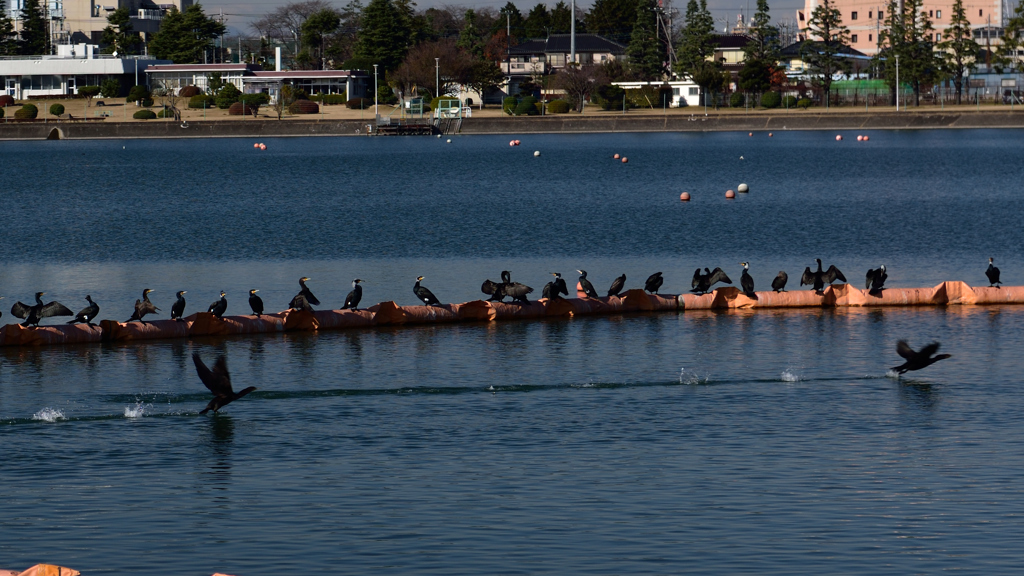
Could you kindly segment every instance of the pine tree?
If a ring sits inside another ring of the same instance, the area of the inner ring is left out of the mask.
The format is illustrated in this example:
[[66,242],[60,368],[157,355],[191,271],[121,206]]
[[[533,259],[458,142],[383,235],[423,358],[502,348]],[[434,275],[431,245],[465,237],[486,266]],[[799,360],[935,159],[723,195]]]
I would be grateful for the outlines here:
[[149,45],[149,51],[158,58],[171,60],[176,63],[203,63],[206,51],[212,47],[213,40],[225,32],[225,25],[206,16],[200,4],[192,4],[183,13],[173,8],[164,16],[159,30],[153,37]]
[[49,40],[46,21],[39,0],[25,0],[21,14],[22,23],[21,38],[19,45],[19,53],[23,55],[40,55],[49,53]]
[[6,56],[15,55],[17,51],[16,35],[13,23],[8,16],[6,0],[0,0],[0,56]]
[[778,69],[779,54],[781,49],[778,28],[771,25],[769,8],[766,0],[757,0],[757,11],[751,21],[748,33],[750,41],[744,48],[745,57],[744,66],[740,73],[740,85],[743,90],[759,95],[771,89],[772,80]]
[[955,0],[952,9],[951,21],[945,32],[945,39],[936,46],[942,51],[942,70],[953,80],[958,105],[962,103],[962,92],[964,78],[974,66],[980,46],[973,39],[972,29],[966,15],[962,0]]
[[391,0],[371,0],[364,10],[361,20],[362,27],[359,32],[354,56],[379,65],[381,72],[395,70],[403,61],[410,46],[410,35],[409,22],[402,10]]
[[474,10],[469,9],[465,11],[464,20],[464,26],[460,32],[457,47],[470,53],[479,58],[483,56],[483,50],[484,44],[476,25],[476,15]]
[[849,30],[843,25],[840,12],[828,0],[824,0],[813,10],[809,24],[809,38],[801,45],[801,56],[808,67],[814,83],[822,88],[827,108],[830,100],[831,85],[835,74],[848,70],[848,61],[842,55],[843,50],[849,46]]
[[898,88],[896,84],[896,67],[898,62],[900,83],[910,84],[915,96],[915,105],[919,105],[921,87],[934,81],[939,71],[939,61],[934,52],[934,30],[926,11],[922,10],[923,0],[904,0],[901,6],[893,0],[889,4],[885,30],[880,34],[883,46],[879,56],[885,59],[884,71],[886,80],[894,92]]
[[[550,34],[568,34],[571,30],[571,24],[573,16],[570,7],[564,2],[560,0],[552,9],[550,13]],[[578,21],[577,26],[577,30],[583,30],[584,28]]]
[[1019,2],[1012,16],[1006,24],[1001,39],[1001,43],[996,52],[994,67],[1000,73],[1007,69],[1014,70],[1020,70],[1019,52],[1024,46],[1024,38],[1021,33],[1024,28],[1024,2]]
[[628,65],[633,76],[637,79],[645,81],[659,80],[665,73],[665,54],[657,32],[656,0],[638,0],[636,8],[636,21],[633,28],[630,42],[627,49]]
[[103,29],[101,42],[104,46],[103,53],[112,53],[116,52],[120,55],[131,54],[138,54],[142,39],[134,32],[128,8],[124,7],[115,10],[107,16],[108,26]]
[[591,9],[586,15],[586,28],[589,33],[597,34],[617,42],[625,43],[630,41],[632,30],[636,20],[636,6],[639,0],[596,0]]
[[723,82],[723,77],[719,63],[714,61],[716,43],[714,37],[714,21],[707,7],[706,0],[688,0],[685,18],[686,23],[680,34],[680,41],[677,47],[677,71],[682,75],[689,76],[702,90],[701,98],[707,104],[707,92],[717,90]]
[[529,38],[546,38],[551,24],[551,18],[546,6],[543,4],[537,4],[528,14],[524,21],[524,37]]

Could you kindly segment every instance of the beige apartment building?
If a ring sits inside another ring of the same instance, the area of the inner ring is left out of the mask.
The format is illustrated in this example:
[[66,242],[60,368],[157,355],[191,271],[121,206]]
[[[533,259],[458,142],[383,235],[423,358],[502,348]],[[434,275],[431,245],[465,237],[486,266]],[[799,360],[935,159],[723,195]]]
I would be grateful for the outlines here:
[[[55,45],[82,44],[98,44],[104,28],[108,25],[107,16],[116,9],[125,7],[129,10],[134,30],[147,39],[158,30],[164,14],[173,7],[183,10],[193,4],[193,0],[159,0],[159,4],[151,0],[45,0],[41,3],[50,21],[51,43]],[[25,0],[8,0],[9,15],[14,22],[16,29],[20,29],[21,21],[21,11]]]

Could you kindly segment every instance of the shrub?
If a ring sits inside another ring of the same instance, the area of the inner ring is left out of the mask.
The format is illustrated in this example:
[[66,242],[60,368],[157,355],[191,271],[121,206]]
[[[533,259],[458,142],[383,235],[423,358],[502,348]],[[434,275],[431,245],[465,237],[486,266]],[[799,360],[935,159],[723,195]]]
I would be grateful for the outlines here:
[[539,115],[538,105],[538,99],[532,96],[528,96],[520,100],[513,113],[517,116],[526,115]]
[[315,114],[319,112],[319,106],[314,102],[307,100],[297,100],[287,107],[290,114]]
[[202,94],[202,91],[197,87],[193,85],[189,85],[184,87],[179,90],[179,96],[185,98],[190,98],[194,96]]
[[144,107],[152,107],[154,104],[154,100],[151,98],[146,98],[141,101],[141,105]]
[[569,112],[570,108],[570,104],[566,101],[560,99],[551,101],[547,106],[548,113],[561,114]]
[[189,99],[188,107],[196,109],[211,108],[214,106],[214,97],[209,95],[196,95]]
[[744,107],[745,102],[745,98],[743,93],[739,92],[733,92],[730,97],[729,101],[730,107],[737,108]]
[[228,114],[233,116],[240,115],[254,115],[258,112],[259,104],[246,102],[247,103],[239,102],[234,102],[228,109]]
[[62,104],[57,103],[50,105],[49,111],[51,115],[56,116],[62,116],[65,112],[65,108]]
[[294,100],[309,100],[308,93],[304,89],[300,88],[296,90],[295,89],[292,96]]
[[604,85],[598,87],[593,101],[605,110],[621,110],[628,107],[625,97],[625,92],[621,87],[610,85]]
[[350,109],[364,109],[369,108],[373,106],[373,100],[366,98],[353,98],[346,101],[345,105]]
[[219,90],[215,98],[216,106],[221,109],[228,109],[233,103],[237,102],[241,94],[240,90],[233,84],[227,83]]
[[38,114],[38,109],[35,105],[31,104],[25,104],[15,112],[15,118],[20,119],[33,119],[37,118]]
[[156,118],[173,118],[175,113],[169,108],[165,108],[156,114]]
[[0,95],[0,107],[11,106],[15,105],[15,101],[13,97],[5,94],[6,95]]
[[775,92],[767,92],[762,95],[761,100],[761,104],[764,108],[771,109],[778,108],[781,104],[781,97],[779,93]]
[[151,100],[151,91],[145,86],[141,85],[137,85],[132,87],[126,99],[126,103],[144,101],[148,99]]
[[100,86],[90,85],[92,86],[80,86],[78,89],[78,94],[86,98],[90,99],[100,94]]
[[797,101],[797,107],[799,107],[805,109],[809,108],[812,104],[811,100],[806,98],[803,98]]
[[393,89],[387,85],[380,85],[378,88],[378,103],[392,105],[397,104],[398,99]]
[[108,78],[101,83],[100,88],[101,95],[105,98],[115,98],[121,94],[121,89],[120,82],[114,78]]
[[505,114],[512,115],[515,109],[518,104],[518,99],[514,97],[510,96],[503,99],[503,111]]
[[797,103],[797,98],[791,95],[783,98],[783,106],[786,108],[792,108],[796,107]]
[[257,107],[269,104],[270,100],[268,95],[263,93],[255,93],[251,94],[241,94],[238,99],[238,101],[247,105]]
[[139,110],[134,113],[133,116],[134,119],[145,120],[156,119],[157,115],[152,111],[147,109],[142,109],[144,110]]
[[345,104],[347,101],[346,94],[342,93],[343,94],[318,94],[313,99],[325,105],[338,105]]

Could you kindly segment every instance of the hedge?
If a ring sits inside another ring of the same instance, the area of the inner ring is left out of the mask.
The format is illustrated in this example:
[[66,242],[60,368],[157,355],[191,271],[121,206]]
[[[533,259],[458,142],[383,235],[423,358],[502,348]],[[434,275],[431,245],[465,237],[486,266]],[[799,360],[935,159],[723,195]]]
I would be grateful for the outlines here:
[[740,92],[735,92],[730,95],[730,107],[737,108],[744,107],[745,101],[744,94]]
[[343,94],[321,94],[315,95],[312,99],[326,105],[339,105],[346,104],[348,100],[346,94],[342,93]]
[[35,105],[31,104],[25,104],[15,112],[15,118],[20,119],[33,119],[37,118],[38,114],[38,109]]
[[319,112],[319,105],[314,102],[307,100],[297,100],[288,107],[289,114],[315,114]]
[[184,98],[190,98],[194,96],[201,95],[202,91],[198,87],[191,85],[181,88],[178,95]]
[[62,116],[65,112],[65,108],[62,104],[57,103],[50,105],[49,111],[51,115],[56,116]]
[[781,96],[776,92],[767,92],[762,95],[761,104],[764,108],[771,109],[778,108],[781,104]]
[[548,113],[561,114],[569,112],[570,108],[570,104],[566,101],[560,99],[551,101],[547,106]]
[[538,115],[540,112],[538,108],[538,99],[532,96],[527,96],[520,101],[516,107],[514,112],[516,116],[527,115]]
[[349,109],[365,109],[373,106],[373,100],[366,98],[353,98],[348,100],[345,104]]
[[209,95],[196,95],[189,99],[188,107],[196,109],[210,108],[214,108],[214,97]]
[[797,101],[797,107],[799,107],[805,109],[809,108],[812,104],[812,100],[805,98],[803,98]]
[[233,116],[242,115],[251,116],[258,112],[259,104],[253,103],[234,102],[228,109],[228,114]]
[[783,106],[786,108],[792,108],[796,107],[797,103],[797,98],[791,95],[783,98]]
[[170,118],[174,117],[173,111],[169,108],[165,108],[156,114],[156,118]]
[[11,106],[15,105],[15,101],[13,97],[5,94],[6,95],[0,95],[0,107]]
[[503,111],[505,114],[512,115],[515,109],[518,104],[518,99],[512,96],[508,96],[503,101]]
[[144,120],[155,119],[158,117],[153,111],[146,109],[136,111],[133,115],[133,118],[135,119]]

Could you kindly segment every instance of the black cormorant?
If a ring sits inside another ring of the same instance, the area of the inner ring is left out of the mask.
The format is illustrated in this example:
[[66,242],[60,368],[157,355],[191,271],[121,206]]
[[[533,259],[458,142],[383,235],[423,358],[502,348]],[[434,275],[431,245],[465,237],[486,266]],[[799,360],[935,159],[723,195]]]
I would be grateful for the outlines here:
[[662,272],[657,272],[648,277],[645,283],[645,290],[652,293],[657,293],[660,288],[663,284],[664,280],[662,276]]
[[420,282],[425,278],[422,276],[418,276],[413,288],[413,291],[417,298],[426,305],[431,306],[439,306],[441,305],[439,301],[430,290],[420,285]]
[[549,273],[556,278],[551,282],[548,282],[544,287],[542,293],[542,297],[548,299],[556,299],[561,297],[561,295],[568,295],[567,285],[566,284],[560,273]]
[[784,271],[780,271],[776,277],[771,284],[772,289],[776,292],[780,292],[785,291],[785,287],[788,281],[788,274]]
[[299,281],[301,288],[299,293],[292,300],[289,306],[292,309],[302,309],[304,308],[298,299],[300,295],[304,298],[307,308],[311,305],[320,305],[320,301],[315,297],[305,284],[305,282],[311,279],[307,277],[302,277]]
[[222,319],[227,307],[226,292],[221,291],[219,300],[213,302],[208,308],[208,312],[211,313],[218,318]]
[[511,282],[511,275],[509,271],[502,271],[503,288],[504,294],[509,296],[516,302],[527,304],[529,303],[527,296],[533,292],[533,288],[518,282]]
[[916,352],[908,345],[906,341],[900,340],[897,344],[896,350],[898,354],[907,361],[903,364],[891,369],[902,375],[908,371],[920,370],[942,359],[950,358],[951,354],[943,354],[935,355],[941,345],[936,341],[924,347],[920,352]]
[[599,298],[599,296],[592,284],[587,278],[587,272],[584,270],[576,270],[580,274],[579,281],[580,287],[587,297],[594,298]]
[[93,321],[97,317],[100,307],[91,299],[91,295],[88,295],[84,298],[90,303],[87,307],[78,312],[78,313],[74,319],[67,322],[67,324],[84,323],[88,324],[89,326],[93,326]]
[[154,290],[147,288],[143,290],[143,299],[136,301],[133,315],[131,317],[127,322],[137,320],[143,324],[145,324],[143,319],[146,314],[154,314],[158,311],[160,311],[149,299],[149,293]]
[[847,280],[840,270],[834,265],[830,265],[827,271],[822,272],[822,264],[820,259],[816,259],[817,266],[817,270],[812,272],[809,267],[806,267],[801,279],[800,285],[811,285],[813,290],[819,293],[822,292],[826,284],[830,284],[838,279],[845,283]]
[[176,293],[177,298],[171,309],[171,320],[182,321],[184,310],[186,305],[186,301],[183,296],[188,292],[183,290]]
[[46,292],[38,292],[35,294],[36,304],[31,306],[26,305],[19,301],[15,303],[11,310],[12,315],[19,318],[25,319],[21,326],[38,326],[39,322],[44,318],[58,316],[74,316],[73,312],[61,303],[54,301],[44,304],[41,297]]
[[347,295],[342,309],[357,309],[362,297],[362,287],[359,285],[364,281],[358,278],[353,280],[352,285],[352,289]]
[[237,393],[234,392],[231,384],[230,375],[227,368],[226,357],[222,355],[216,360],[212,370],[203,363],[198,353],[193,353],[193,358],[198,375],[205,386],[213,393],[214,397],[199,414],[204,414],[212,409],[215,413],[228,404],[247,395],[256,389],[256,387],[248,387]]
[[611,285],[607,293],[607,296],[618,296],[621,292],[625,284],[626,280],[626,275],[624,274],[615,279]]
[[249,298],[248,302],[253,313],[256,317],[260,317],[264,311],[264,304],[261,298],[255,294],[260,290],[256,289],[251,289],[249,292]]
[[315,310],[310,305],[302,294],[297,294],[293,299],[290,305],[290,309],[294,311],[304,311],[312,313]]
[[1000,272],[999,268],[995,267],[993,263],[994,259],[989,257],[989,264],[987,269],[985,273],[990,282],[990,287],[996,286],[1001,283],[1000,278]]
[[487,301],[500,302],[506,297],[504,280],[501,282],[494,282],[486,278],[481,287],[481,292],[490,296]]
[[746,296],[753,298],[755,297],[754,281],[748,270],[749,262],[742,262],[743,269],[741,275],[740,285],[743,292]]
[[883,264],[877,269],[869,269],[866,274],[866,282],[865,287],[869,290],[869,294],[876,295],[880,295],[884,287],[884,283],[887,277],[886,268]]
[[731,280],[721,268],[717,267],[711,272],[706,266],[702,275],[700,269],[696,269],[691,282],[691,292],[699,294],[704,294],[708,292],[715,283],[722,282],[728,284],[732,284]]

